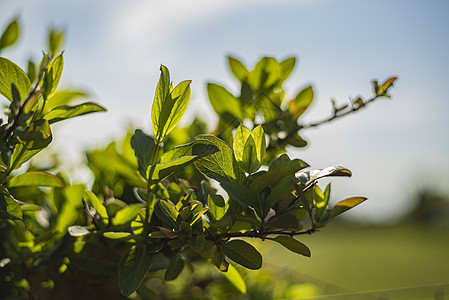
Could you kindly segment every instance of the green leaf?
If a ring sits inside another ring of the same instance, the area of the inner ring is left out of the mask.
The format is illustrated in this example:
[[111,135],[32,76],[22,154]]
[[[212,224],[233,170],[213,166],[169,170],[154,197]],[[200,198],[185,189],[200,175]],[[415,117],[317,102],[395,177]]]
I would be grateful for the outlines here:
[[250,206],[254,208],[259,216],[259,217],[263,218],[264,208],[261,203],[257,194],[253,191],[244,185],[237,182],[232,182],[228,181],[226,182],[220,182],[221,185],[226,191],[231,198],[239,202],[241,205]]
[[33,185],[38,186],[57,187],[61,187],[65,184],[56,176],[46,172],[36,171],[32,171],[25,173],[21,174],[14,177],[9,181],[9,187],[26,186],[31,186]]
[[206,176],[214,179],[220,182],[225,181],[234,181],[242,183],[246,179],[245,175],[238,165],[231,147],[224,141],[212,135],[199,135],[197,139],[205,139],[210,141],[221,150],[213,154],[201,158],[195,161],[195,165],[198,170]]
[[250,183],[250,188],[255,191],[258,192],[262,190],[267,187],[271,186],[272,187],[276,185],[279,181],[288,176],[295,175],[295,173],[309,165],[303,161],[298,159],[294,159],[287,162],[281,166],[271,169],[267,172],[261,175],[253,178],[255,179]]
[[119,225],[123,225],[128,223],[135,219],[141,209],[145,207],[145,205],[143,204],[132,204],[118,211],[113,218],[112,221],[113,224],[118,226]]
[[64,199],[62,203],[62,207],[57,215],[56,224],[54,229],[60,233],[65,233],[68,227],[74,223],[78,217],[80,210],[79,210],[82,206],[82,197],[85,189],[84,185],[78,184],[80,185],[64,186],[62,195]]
[[68,232],[71,236],[76,237],[82,236],[86,235],[90,233],[88,229],[86,227],[82,226],[74,225],[76,226],[71,226],[68,228]]
[[152,181],[159,181],[165,178],[188,165],[201,158],[215,153],[219,151],[219,148],[212,142],[208,140],[204,139],[198,139],[188,144],[179,146],[172,149],[164,154],[161,158],[159,163],[155,165],[155,169],[153,173]]
[[315,181],[321,178],[329,176],[343,176],[348,177],[352,176],[352,174],[350,170],[341,166],[332,166],[322,169],[308,171],[299,173],[297,177],[300,182],[305,186],[307,186],[311,184]]
[[161,72],[160,79],[158,83],[152,109],[152,119],[153,131],[157,141],[161,142],[179,122],[185,113],[190,97],[190,85],[191,81],[187,80],[180,83],[170,92],[170,78],[168,69],[165,66],[161,65]]
[[296,62],[296,58],[294,57],[290,57],[281,62],[280,63],[281,68],[282,72],[282,81],[283,81],[288,78],[294,69]]
[[289,103],[288,109],[293,116],[295,120],[304,113],[311,104],[313,102],[314,94],[312,86],[309,85],[298,93],[295,99],[291,100]]
[[228,56],[228,63],[232,73],[237,79],[241,82],[245,80],[249,72],[245,66],[240,61],[235,58]]
[[64,31],[56,28],[51,28],[49,32],[48,45],[50,52],[50,53],[53,57],[58,52],[62,45],[64,37]]
[[122,257],[119,263],[118,270],[118,281],[120,290],[123,295],[128,296],[132,294],[140,285],[146,276],[151,266],[153,256],[148,250],[147,252],[146,246],[132,246],[128,252]]
[[163,200],[159,200],[156,205],[155,208],[155,213],[157,217],[161,220],[165,222],[173,229],[178,229],[178,225],[177,220],[176,222],[179,213],[178,212],[175,207],[171,202]]
[[397,79],[398,78],[394,76],[387,79],[377,88],[376,93],[377,96],[382,96],[387,94],[388,90],[394,83]]
[[185,261],[181,255],[178,255],[172,259],[166,271],[164,276],[164,280],[168,281],[175,280],[179,275],[182,271],[185,265]]
[[0,186],[0,219],[2,219],[21,220],[23,216],[22,211],[19,204],[17,202],[8,192],[4,187]]
[[18,66],[6,58],[0,57],[0,94],[7,98],[8,100],[13,101],[13,97],[11,89],[11,85],[14,84],[17,88],[23,102],[28,96],[28,95],[32,89],[31,83],[26,73]]
[[104,232],[103,234],[106,238],[113,239],[125,239],[129,237],[132,234],[128,232]]
[[154,150],[155,144],[154,139],[146,134],[141,130],[137,129],[134,133],[131,140],[131,145],[137,159],[139,171],[142,177],[146,178],[147,169],[150,164],[151,158]]
[[262,164],[265,155],[266,143],[263,129],[261,125],[254,128],[252,132],[244,126],[240,125],[237,129],[235,134],[234,141],[234,155],[241,168],[248,173],[252,173],[258,170]]
[[212,215],[215,220],[219,220],[225,216],[228,206],[221,195],[213,195],[209,194],[208,197],[208,203],[209,211]]
[[245,294],[247,293],[247,289],[245,281],[243,279],[240,274],[235,267],[231,264],[230,265],[229,263],[227,272],[222,273],[225,277],[240,293]]
[[44,99],[47,99],[53,96],[54,92],[55,93],[60,81],[62,74],[63,67],[64,63],[63,56],[62,54],[55,58],[53,62],[49,63],[49,65],[47,65],[47,70],[45,71],[43,81],[44,81],[43,86],[44,90],[43,93]]
[[310,250],[307,246],[293,238],[288,236],[278,236],[274,238],[267,238],[279,243],[285,247],[293,252],[309,257],[311,256],[311,254]]
[[250,244],[242,240],[232,240],[224,245],[223,250],[227,257],[228,257],[235,262],[249,269],[259,269],[262,265],[262,257],[260,253]]
[[87,102],[74,106],[70,106],[64,105],[56,107],[51,110],[46,114],[44,118],[51,124],[64,120],[96,112],[103,112],[107,110],[98,104],[93,102]]
[[351,197],[336,203],[334,207],[330,212],[328,219],[329,220],[358,205],[368,199],[364,197]]
[[14,20],[10,22],[0,38],[0,52],[2,51],[1,50],[16,43],[19,37],[19,30],[20,32],[19,24],[17,19],[14,19]]
[[96,211],[99,216],[100,216],[106,223],[109,217],[107,213],[107,211],[105,207],[100,201],[94,193],[88,190],[85,190],[84,193],[84,197],[88,199],[90,203]]
[[11,157],[11,165],[14,166],[14,170],[18,169],[24,163],[30,159],[39,152],[50,144],[52,140],[52,133],[49,124],[46,120],[42,119],[31,123],[22,134],[19,135],[20,144],[17,144]]
[[33,83],[36,79],[37,73],[36,75],[37,68],[33,60],[29,58],[27,68],[27,72],[26,72],[28,77],[29,77],[31,83]]
[[244,120],[244,112],[242,108],[239,100],[223,87],[219,85],[212,83],[207,83],[207,89],[209,100],[213,108],[218,115],[226,120],[231,123],[236,120],[241,124]]
[[324,194],[317,185],[314,188],[315,195],[314,196],[314,205],[316,208],[315,217],[318,222],[321,217],[322,217],[328,206],[330,195],[330,182],[326,187]]
[[271,57],[265,57],[260,59],[253,70],[249,73],[248,78],[248,82],[254,92],[255,91],[268,90],[273,88],[279,84],[282,80],[282,70],[281,66],[277,60]]
[[44,111],[46,113],[54,108],[59,107],[57,106],[69,105],[74,99],[81,98],[86,98],[90,95],[86,92],[81,90],[77,90],[67,89],[63,90],[59,89],[53,95],[47,102],[45,106]]

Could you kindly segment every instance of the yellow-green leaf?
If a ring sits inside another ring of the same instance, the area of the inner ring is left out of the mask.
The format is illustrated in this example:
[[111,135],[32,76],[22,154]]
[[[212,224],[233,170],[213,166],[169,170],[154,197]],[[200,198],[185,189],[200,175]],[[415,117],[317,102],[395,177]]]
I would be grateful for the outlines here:
[[13,98],[11,85],[14,84],[17,88],[20,94],[21,100],[24,101],[32,89],[32,86],[28,77],[26,73],[17,65],[6,58],[0,57],[0,94],[7,98],[9,101],[13,101]]
[[14,177],[9,181],[9,187],[26,186],[31,186],[33,185],[38,186],[57,187],[61,187],[65,184],[56,176],[47,172],[35,171],[25,173],[21,174]]

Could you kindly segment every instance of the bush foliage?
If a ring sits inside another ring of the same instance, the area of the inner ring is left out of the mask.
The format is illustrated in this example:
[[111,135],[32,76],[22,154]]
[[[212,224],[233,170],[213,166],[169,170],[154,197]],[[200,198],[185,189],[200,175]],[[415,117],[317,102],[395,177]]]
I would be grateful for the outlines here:
[[[206,84],[210,103],[219,118],[216,127],[210,133],[203,120],[196,119],[186,127],[177,126],[189,104],[191,83],[188,79],[175,85],[171,81],[168,68],[162,64],[151,110],[152,129],[133,129],[120,141],[111,143],[104,148],[86,151],[87,165],[95,176],[91,189],[84,184],[71,184],[67,175],[55,172],[60,164],[57,158],[42,164],[36,155],[51,143],[54,124],[74,117],[107,110],[95,102],[75,102],[88,95],[78,90],[58,90],[64,63],[61,47],[64,33],[52,28],[49,35],[48,48],[39,64],[30,60],[25,71],[7,58],[0,57],[0,93],[6,101],[0,132],[1,159],[0,164],[0,256],[1,294],[12,299],[16,297],[25,299],[118,298],[125,296],[145,298],[163,298],[149,287],[157,277],[160,284],[177,279],[185,268],[197,276],[204,264],[214,265],[223,274],[210,273],[194,285],[203,289],[214,285],[214,295],[220,298],[230,287],[234,292],[247,293],[247,288],[241,274],[243,269],[258,269],[262,267],[262,256],[248,240],[254,238],[281,244],[287,250],[309,257],[311,250],[299,240],[301,235],[313,233],[339,215],[366,200],[363,196],[348,198],[330,206],[331,184],[322,189],[316,184],[320,178],[331,176],[352,176],[347,168],[336,165],[313,171],[305,161],[289,157],[285,147],[304,147],[307,143],[300,135],[303,130],[321,125],[359,110],[379,98],[389,97],[388,91],[397,77],[392,77],[381,83],[373,82],[374,95],[367,100],[355,99],[348,105],[340,106],[333,102],[333,115],[318,122],[308,124],[301,122],[301,117],[314,100],[314,92],[311,86],[304,88],[292,99],[287,99],[283,86],[295,67],[295,57],[279,61],[271,57],[261,58],[251,70],[234,57],[228,57],[229,68],[240,86],[240,95],[234,95],[223,86],[213,83]],[[14,44],[19,36],[19,24],[15,19],[6,28],[0,40],[0,51]],[[180,282],[185,298],[192,291],[184,277]]]

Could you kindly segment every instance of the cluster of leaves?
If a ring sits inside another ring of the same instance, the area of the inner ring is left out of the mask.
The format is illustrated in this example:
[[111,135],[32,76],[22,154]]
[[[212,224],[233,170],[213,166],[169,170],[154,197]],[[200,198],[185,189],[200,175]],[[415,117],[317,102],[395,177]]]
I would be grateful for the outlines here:
[[[7,111],[8,121],[1,126],[0,217],[1,248],[6,253],[0,262],[0,267],[11,289],[29,295],[66,296],[74,291],[76,296],[115,295],[119,291],[126,296],[142,292],[141,284],[161,270],[165,281],[175,280],[185,267],[193,269],[196,261],[209,262],[217,267],[234,287],[241,292],[246,292],[246,285],[233,263],[249,269],[259,269],[262,265],[262,255],[245,238],[256,238],[273,241],[300,255],[310,256],[310,249],[294,237],[315,232],[340,214],[366,200],[362,197],[351,197],[330,206],[330,184],[323,191],[316,183],[321,178],[331,176],[352,176],[348,169],[338,166],[306,171],[308,164],[299,159],[291,159],[285,152],[285,146],[303,147],[307,144],[298,133],[302,129],[319,125],[364,107],[368,103],[385,96],[396,78],[391,78],[381,85],[375,82],[375,96],[364,102],[359,98],[348,107],[335,107],[334,115],[315,124],[301,124],[299,119],[313,101],[313,88],[309,86],[299,92],[294,99],[286,100],[282,85],[294,69],[296,58],[289,58],[281,62],[269,57],[262,58],[251,71],[235,58],[228,58],[231,71],[241,85],[241,94],[237,98],[220,85],[210,83],[207,87],[210,103],[220,119],[212,135],[207,133],[205,124],[197,120],[185,128],[177,126],[186,111],[190,97],[190,81],[186,80],[175,86],[171,83],[169,71],[162,64],[151,111],[152,135],[138,129],[129,132],[121,142],[113,142],[105,148],[87,151],[87,164],[96,178],[90,190],[83,185],[71,185],[65,175],[48,173],[57,163],[44,168],[29,164],[26,172],[14,172],[50,143],[52,138],[50,124],[80,115],[105,110],[100,105],[90,102],[69,106],[69,102],[81,94],[75,91],[56,91],[62,73],[63,54],[56,55],[64,33],[52,29],[49,40],[50,53],[45,54],[36,71],[32,62],[27,73],[6,58],[1,58],[0,93],[11,102]],[[17,25],[10,25],[2,36],[0,45],[12,45]],[[69,284],[75,277],[82,289]],[[118,286],[104,284],[118,281]],[[101,282],[103,287],[98,291],[97,284]]]

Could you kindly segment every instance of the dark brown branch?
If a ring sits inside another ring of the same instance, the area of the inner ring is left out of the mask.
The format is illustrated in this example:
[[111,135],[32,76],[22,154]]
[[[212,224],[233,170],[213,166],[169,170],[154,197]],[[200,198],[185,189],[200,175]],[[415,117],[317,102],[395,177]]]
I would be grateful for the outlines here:
[[313,227],[309,229],[304,231],[287,231],[265,230],[257,230],[242,232],[231,232],[224,235],[222,236],[226,238],[242,237],[259,238],[263,239],[267,237],[269,235],[287,235],[291,237],[299,235],[311,234],[319,230]]

